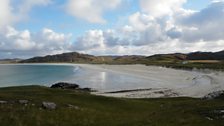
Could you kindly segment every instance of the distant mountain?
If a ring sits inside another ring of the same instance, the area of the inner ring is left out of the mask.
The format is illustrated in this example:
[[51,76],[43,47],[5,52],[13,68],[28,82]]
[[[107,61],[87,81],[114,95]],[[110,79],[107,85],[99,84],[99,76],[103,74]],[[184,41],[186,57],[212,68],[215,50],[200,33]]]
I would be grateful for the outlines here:
[[14,58],[16,59],[0,59],[0,63],[16,63],[22,61],[22,59]]
[[162,60],[166,61],[181,60],[224,60],[224,51],[219,51],[221,52],[196,52],[185,54],[181,53],[167,54],[159,54],[147,57],[148,60],[160,61]]
[[219,51],[221,52],[213,52],[215,53],[211,52],[199,52],[189,53],[187,56],[187,60],[224,60],[224,51]]
[[57,62],[76,63],[100,63],[117,64],[136,63],[144,63],[152,61],[159,61],[170,62],[174,61],[193,60],[224,60],[224,51],[219,51],[221,52],[195,52],[187,54],[180,53],[166,54],[158,54],[146,57],[146,56],[133,55],[117,56],[97,56],[85,54],[81,54],[76,52],[66,53],[54,55],[50,55],[43,57],[36,57],[29,59],[20,61],[22,62],[20,63],[42,63]]

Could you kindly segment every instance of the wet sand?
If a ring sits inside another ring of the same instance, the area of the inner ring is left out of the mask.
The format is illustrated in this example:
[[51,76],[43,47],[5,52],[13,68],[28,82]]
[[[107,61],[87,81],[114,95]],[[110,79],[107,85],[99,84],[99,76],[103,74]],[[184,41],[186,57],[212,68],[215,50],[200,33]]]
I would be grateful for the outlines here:
[[224,73],[222,72],[209,70],[203,71],[194,71],[180,70],[168,68],[151,66],[139,65],[93,65],[79,64],[80,67],[86,69],[98,72],[101,71],[113,73],[119,75],[119,74],[124,75],[140,78],[147,80],[149,86],[145,87],[147,88],[129,89],[127,86],[127,89],[115,90],[107,92],[100,91],[93,94],[99,95],[116,97],[137,98],[147,98],[170,97],[183,97],[181,96],[188,97],[202,97],[210,93],[215,91],[224,90]]

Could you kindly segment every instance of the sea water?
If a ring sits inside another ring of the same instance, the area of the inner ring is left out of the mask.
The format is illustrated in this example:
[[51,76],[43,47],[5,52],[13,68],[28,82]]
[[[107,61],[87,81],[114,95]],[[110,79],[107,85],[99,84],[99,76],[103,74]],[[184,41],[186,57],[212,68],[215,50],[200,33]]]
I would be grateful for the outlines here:
[[27,85],[44,85],[46,86],[52,84],[56,82],[62,81],[66,81],[70,76],[74,74],[74,70],[73,72],[74,67],[73,66],[55,65],[46,65],[48,64],[39,65],[35,64],[37,65],[0,65],[0,87],[14,86]]
[[0,65],[0,87],[16,86],[27,85],[37,85],[50,86],[55,83],[60,82],[64,82],[75,83],[79,85],[83,88],[88,87],[96,90],[102,92],[118,91],[122,90],[145,89],[171,89],[177,92],[181,92],[182,94],[186,94],[186,96],[203,96],[200,94],[205,94],[211,92],[211,91],[222,90],[224,89],[224,72],[210,72],[212,73],[194,71],[176,70],[174,69],[140,65],[122,66],[95,65],[67,64],[12,64],[10,65]]
[[144,79],[126,75],[105,71],[99,71],[83,68],[77,65],[61,64],[25,64],[5,64],[1,65],[0,66],[0,87],[16,86],[27,85],[37,85],[50,86],[55,83],[60,82],[64,82],[75,83],[79,85],[81,86],[79,87],[87,87],[95,89],[99,91],[106,91],[123,90],[130,89],[145,88],[153,86],[148,84],[148,80],[144,80]]

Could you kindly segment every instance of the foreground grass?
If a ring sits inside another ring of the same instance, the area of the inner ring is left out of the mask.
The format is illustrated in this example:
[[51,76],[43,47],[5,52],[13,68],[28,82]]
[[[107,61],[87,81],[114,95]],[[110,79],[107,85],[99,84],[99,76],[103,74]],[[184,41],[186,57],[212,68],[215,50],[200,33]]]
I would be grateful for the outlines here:
[[[156,99],[127,99],[111,98],[91,95],[87,93],[74,91],[53,89],[37,86],[26,86],[24,87],[20,87],[0,88],[0,100],[4,100],[11,101],[11,103],[5,104],[0,104],[0,125],[3,126],[128,126],[192,126],[221,126],[224,124],[224,120],[220,118],[209,120],[208,117],[216,116],[209,112],[216,110],[224,109],[224,99],[222,98],[211,100],[206,100],[187,98],[178,98]],[[57,110],[46,110],[41,108],[42,101],[56,102],[57,106]],[[29,104],[26,106],[15,102],[21,99],[25,99],[29,100]],[[79,107],[79,109],[67,108],[68,103]]]

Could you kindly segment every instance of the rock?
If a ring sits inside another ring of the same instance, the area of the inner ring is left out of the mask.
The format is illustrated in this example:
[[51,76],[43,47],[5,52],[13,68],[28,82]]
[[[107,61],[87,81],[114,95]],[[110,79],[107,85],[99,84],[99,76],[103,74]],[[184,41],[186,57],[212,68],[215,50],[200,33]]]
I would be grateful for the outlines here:
[[87,92],[91,92],[93,90],[90,88],[82,88],[79,90]]
[[79,89],[79,85],[70,83],[60,82],[55,84],[54,84],[50,87],[53,88],[67,89]]
[[87,92],[91,92],[93,90],[90,88],[79,88],[79,85],[70,83],[63,82],[59,82],[59,83],[54,84],[49,88],[63,89],[70,89],[74,90]]
[[7,104],[9,102],[5,101],[0,101],[0,104]]
[[57,105],[55,103],[51,102],[42,102],[42,107],[45,109],[53,110],[57,108],[56,107]]
[[77,106],[73,106],[75,105],[68,104],[68,108],[79,110],[80,108]]
[[224,95],[224,91],[218,91],[210,93],[202,98],[203,99],[209,100],[217,98],[223,95]]
[[29,101],[27,100],[19,100],[19,103],[22,104],[28,104]]

